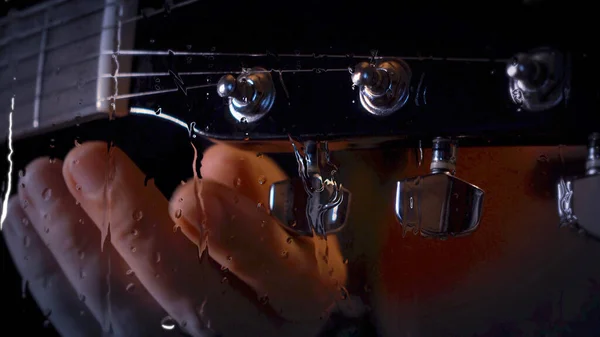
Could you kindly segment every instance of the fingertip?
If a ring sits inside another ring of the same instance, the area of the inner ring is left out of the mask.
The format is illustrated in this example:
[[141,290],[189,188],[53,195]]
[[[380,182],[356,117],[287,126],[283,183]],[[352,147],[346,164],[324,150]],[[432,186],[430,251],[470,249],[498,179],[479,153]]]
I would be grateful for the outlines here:
[[73,170],[82,168],[80,164],[82,159],[92,158],[97,157],[101,157],[104,155],[106,155],[108,147],[106,142],[98,141],[91,141],[75,147],[69,151],[64,160],[65,164],[63,166],[63,174],[66,178],[71,176]]
[[286,175],[273,160],[259,153],[245,151],[225,145],[219,144],[211,147],[205,151],[202,162],[201,173],[203,179],[213,181],[233,189],[257,202],[265,204],[268,200],[270,185],[275,182],[287,179]]

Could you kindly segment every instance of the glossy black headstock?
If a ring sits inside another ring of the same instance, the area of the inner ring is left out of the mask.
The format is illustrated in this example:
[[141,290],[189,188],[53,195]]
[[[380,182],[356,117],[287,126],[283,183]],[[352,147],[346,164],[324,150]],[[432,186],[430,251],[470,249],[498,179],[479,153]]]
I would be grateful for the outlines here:
[[[237,143],[241,146],[262,145],[265,151],[290,151],[289,136],[305,140],[330,140],[331,148],[380,146],[387,142],[413,144],[440,136],[460,140],[461,145],[508,144],[512,145],[585,143],[587,135],[600,125],[596,54],[586,38],[574,38],[594,30],[595,20],[583,20],[580,7],[577,14],[558,1],[451,4],[442,1],[420,2],[383,1],[358,7],[341,2],[305,2],[283,6],[277,2],[133,1],[96,0],[87,2],[66,0],[57,5],[38,5],[32,15],[10,14],[0,22],[10,28],[0,42],[4,51],[9,47],[15,52],[0,60],[2,101],[15,97],[15,135],[26,135],[63,127],[91,119],[131,114],[156,117],[177,123],[210,140]],[[236,95],[239,105],[258,97],[263,99],[244,116],[231,112],[229,94]],[[373,113],[360,95],[365,92],[386,106],[385,113]],[[229,74],[228,93],[217,93],[217,83]],[[522,65],[528,66],[510,80],[506,67],[516,60],[513,72]],[[251,86],[260,76],[261,88]]]
[[[547,25],[555,20],[567,20],[561,7],[550,3],[528,4],[520,2],[508,2],[485,15],[472,5],[469,12],[462,8],[439,4],[406,5],[398,2],[385,1],[361,8],[340,4],[301,3],[289,10],[274,4],[192,3],[183,10],[172,10],[170,14],[152,16],[138,22],[135,49],[150,52],[134,56],[134,73],[157,73],[165,76],[133,77],[133,92],[151,92],[162,86],[189,88],[173,93],[137,97],[130,100],[130,106],[156,110],[176,116],[187,124],[194,122],[197,133],[210,139],[252,145],[280,140],[284,150],[289,151],[288,135],[308,139],[341,141],[350,146],[372,146],[384,142],[401,140],[413,143],[440,135],[460,139],[461,145],[506,144],[524,145],[534,144],[584,143],[589,132],[599,125],[597,85],[598,71],[593,53],[587,42],[571,38],[587,28],[576,24],[570,27]],[[360,62],[378,63],[391,59],[400,60],[408,69],[405,104],[396,111],[386,116],[377,116],[367,111],[359,98],[360,86],[353,85],[351,73]],[[518,53],[534,53],[541,47],[557,52],[560,70],[548,76],[558,76],[555,90],[561,97],[554,105],[541,109],[530,109],[520,101],[519,95],[510,84],[507,67]],[[275,93],[272,107],[256,123],[231,116],[228,98],[219,97],[215,85],[223,75],[230,74],[236,77],[259,66],[271,78]]]

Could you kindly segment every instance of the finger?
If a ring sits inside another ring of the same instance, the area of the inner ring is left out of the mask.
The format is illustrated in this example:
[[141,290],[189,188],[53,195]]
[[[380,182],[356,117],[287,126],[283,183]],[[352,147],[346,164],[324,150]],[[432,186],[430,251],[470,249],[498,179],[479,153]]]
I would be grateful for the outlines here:
[[17,196],[11,198],[8,204],[8,214],[3,229],[3,234],[5,241],[16,267],[24,281],[28,283],[29,289],[39,307],[62,336],[101,336],[100,326],[85,304],[79,300],[76,292],[67,279],[43,242],[34,229],[29,219],[19,204]]
[[[262,209],[268,203],[271,184],[280,181],[288,179],[288,177],[272,159],[263,154],[240,150],[226,145],[219,145],[209,148],[203,155],[201,174],[205,179],[217,182],[233,189],[255,201],[258,209]],[[346,268],[335,268],[331,276],[331,265],[339,265],[344,260],[339,247],[339,243],[335,235],[329,235],[326,241],[313,237],[295,237],[293,241],[312,257],[316,258],[316,264],[319,269],[319,276],[324,279],[334,278],[337,283],[344,285],[347,279]],[[279,225],[276,221],[273,231],[287,233]],[[270,223],[266,223],[266,227],[271,228]],[[234,198],[238,198],[237,193]],[[286,241],[288,241],[286,233]]]
[[287,176],[272,159],[260,153],[244,151],[225,145],[213,145],[204,152],[201,167],[201,173],[202,177],[219,183],[234,189],[245,195],[252,200],[263,205],[268,205],[269,193],[270,187],[272,183],[288,179]]
[[[78,205],[65,184],[62,173],[62,161],[50,162],[48,158],[40,158],[27,165],[25,176],[21,178],[19,194],[23,200],[27,200],[29,204],[25,210],[38,234],[46,244],[67,278],[106,330],[110,321],[110,328],[118,335],[154,335],[162,331],[158,322],[167,314],[140,284],[135,275],[127,274],[128,267],[119,255],[111,249],[101,252],[100,233],[84,210]],[[150,320],[157,322],[153,325],[146,324]],[[110,276],[110,285],[106,282]]]
[[[253,184],[251,176],[269,177],[274,181],[285,179],[285,174],[269,159],[223,146],[215,146],[205,153],[202,166],[203,181],[198,183],[200,188],[189,183],[181,187],[175,192],[171,206],[171,215],[183,228],[192,227],[188,234],[196,243],[199,239],[193,236],[194,232],[201,233],[204,220],[208,231],[209,254],[220,264],[228,268],[257,292],[258,296],[267,297],[273,307],[285,317],[292,320],[319,319],[323,311],[333,300],[332,295],[338,294],[337,287],[345,283],[345,269],[335,239],[322,242],[330,247],[333,258],[328,264],[327,272],[322,275],[318,269],[313,241],[293,238],[257,204],[256,200],[265,200],[268,190],[262,188],[260,183]],[[201,190],[201,203],[196,203],[196,190]],[[219,170],[215,163],[221,163],[223,169]],[[215,177],[221,184],[208,180]],[[252,183],[243,185],[243,178]]]
[[[218,145],[210,148],[204,153],[201,172],[205,179],[217,182],[234,189],[252,200],[256,200],[258,209],[262,209],[263,205],[267,205],[269,198],[271,184],[280,181],[288,179],[287,175],[281,169],[271,158],[260,153],[245,151],[224,145]],[[312,257],[316,258],[320,277],[326,279],[334,278],[335,282],[344,285],[347,277],[345,267],[335,269],[331,276],[331,267],[327,261],[331,261],[331,265],[340,264],[343,260],[339,247],[339,243],[335,235],[329,235],[326,241],[313,237],[295,237],[293,241]],[[286,242],[288,242],[287,234],[278,223],[273,221],[277,228],[273,231],[282,231],[286,233]],[[269,223],[264,226],[269,227]]]
[[173,233],[173,224],[168,214],[168,202],[151,181],[145,185],[145,176],[122,151],[113,147],[107,155],[107,144],[100,142],[91,142],[75,148],[66,156],[63,174],[69,189],[96,225],[101,229],[106,219],[110,224],[111,243],[135,273],[143,285],[164,309],[193,335],[201,335],[204,326],[196,312],[202,301],[202,291],[198,254],[193,244],[179,233]]

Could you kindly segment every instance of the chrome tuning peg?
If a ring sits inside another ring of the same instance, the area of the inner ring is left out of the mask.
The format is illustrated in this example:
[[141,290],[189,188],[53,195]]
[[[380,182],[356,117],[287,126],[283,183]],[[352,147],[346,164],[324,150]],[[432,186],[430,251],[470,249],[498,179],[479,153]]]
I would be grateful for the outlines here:
[[481,219],[484,191],[478,187],[454,176],[456,164],[456,145],[448,139],[439,137],[433,140],[432,157],[432,162],[430,166],[430,174],[401,180],[397,183],[395,212],[405,233],[411,231],[415,234],[420,232],[422,236],[444,239],[450,236],[461,236],[469,234],[477,229]]
[[267,114],[274,104],[276,91],[270,72],[263,68],[256,67],[240,75],[237,79],[231,74],[225,75],[220,78],[217,85],[217,92],[221,97],[228,98],[230,114],[238,121],[244,123],[252,123],[258,121]]
[[558,105],[565,99],[565,92],[568,88],[568,67],[562,54],[557,51],[546,48],[541,48],[530,52],[517,54],[507,66],[506,71],[509,81],[509,87],[510,95],[514,103],[520,107],[528,111],[541,111],[549,109]]
[[269,203],[270,212],[287,229],[297,234],[311,236],[316,234],[322,236],[337,232],[345,226],[349,210],[351,193],[336,180],[337,167],[331,163],[326,143],[307,141],[304,145],[304,151],[299,150],[293,144],[298,165],[299,177],[288,180],[277,182],[271,185]]
[[589,137],[588,150],[588,156],[586,162],[586,172],[583,177],[571,178],[561,178],[557,185],[557,192],[558,212],[560,220],[560,227],[571,226],[580,229],[592,236],[600,239],[600,137],[600,133],[594,133]]
[[374,64],[366,62],[362,62],[357,65],[352,73],[352,79],[353,85],[358,86],[360,91],[359,96],[361,104],[367,111],[376,116],[387,116],[403,107],[409,97],[409,86],[411,78],[411,71],[408,65],[404,61],[397,59],[383,59]]

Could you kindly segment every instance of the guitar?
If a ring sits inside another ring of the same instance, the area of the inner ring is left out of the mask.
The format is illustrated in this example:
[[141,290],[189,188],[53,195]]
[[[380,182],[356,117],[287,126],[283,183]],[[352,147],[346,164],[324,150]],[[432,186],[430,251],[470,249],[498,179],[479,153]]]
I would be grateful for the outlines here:
[[[397,181],[395,212],[405,231],[437,238],[468,235],[479,227],[485,188],[455,177],[457,147],[508,145],[589,145],[589,156],[583,179],[562,179],[557,186],[560,223],[578,225],[597,237],[591,203],[598,184],[599,151],[597,134],[600,129],[597,53],[588,40],[574,37],[594,29],[593,20],[575,19],[562,3],[510,1],[497,4],[491,14],[483,5],[434,3],[402,4],[387,0],[362,7],[312,1],[295,4],[243,2],[91,0],[50,0],[42,2],[12,0],[0,21],[0,136],[18,147],[36,151],[14,151],[15,163],[27,163],[32,152],[62,155],[53,139],[115,139],[127,148],[127,138],[160,140],[165,162],[185,152],[180,143],[222,142],[257,152],[295,154],[292,171],[299,165],[299,178],[272,184],[270,210],[289,231],[304,235],[325,234],[338,231],[346,224],[351,195],[335,178],[336,168],[327,155],[330,151],[392,147],[414,148],[421,163],[424,146],[433,148],[431,172],[427,175]],[[178,180],[160,186],[167,192]],[[424,215],[420,209],[436,209]],[[58,133],[71,135],[67,137],[52,136]]]
[[[452,172],[455,159],[444,139],[451,139],[454,146],[585,144],[587,137],[600,126],[596,80],[598,76],[593,49],[570,36],[586,27],[581,23],[568,27],[544,25],[564,15],[560,5],[508,2],[500,11],[519,24],[519,33],[506,29],[503,15],[479,17],[464,13],[451,17],[441,14],[444,4],[424,17],[400,14],[410,11],[417,12],[426,5],[409,5],[390,16],[372,8],[373,16],[341,4],[304,4],[296,20],[267,4],[220,4],[195,1],[90,1],[54,0],[8,14],[2,20],[0,99],[12,112],[12,138],[16,141],[94,120],[119,119],[156,119],[184,130],[191,138],[206,139],[263,152],[291,152],[290,140],[326,142],[328,150],[393,146],[423,147],[431,144],[438,149],[432,173]],[[483,191],[468,183],[464,189],[468,219],[456,230],[430,230],[429,235],[470,232],[477,224]],[[273,186],[271,209],[285,224],[300,221],[290,206],[295,192],[291,182]],[[415,198],[399,183],[397,195],[397,215],[405,224],[412,215],[404,214]],[[331,187],[323,198],[323,204],[348,193]],[[313,152],[314,175],[324,160],[319,152]],[[321,231],[333,231],[344,223],[321,224]],[[309,234],[311,225],[306,222],[295,229]],[[5,117],[0,128],[5,138],[9,128]],[[382,8],[394,8],[393,4],[381,4]],[[224,13],[218,19],[210,13]],[[435,192],[447,196],[443,188]],[[533,34],[543,25],[545,31]]]

